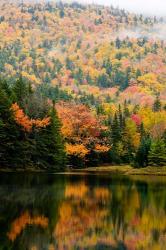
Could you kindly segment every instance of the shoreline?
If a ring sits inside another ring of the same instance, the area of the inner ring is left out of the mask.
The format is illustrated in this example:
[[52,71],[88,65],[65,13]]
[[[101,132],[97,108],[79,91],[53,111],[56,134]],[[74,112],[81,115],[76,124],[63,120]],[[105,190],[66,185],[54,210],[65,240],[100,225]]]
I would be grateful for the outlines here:
[[24,174],[33,173],[54,174],[68,174],[72,175],[81,174],[110,174],[130,176],[138,175],[147,176],[166,176],[166,166],[160,167],[153,167],[149,166],[144,168],[133,168],[132,166],[128,165],[115,165],[111,166],[109,165],[105,165],[103,166],[94,167],[90,167],[79,169],[71,169],[67,168],[66,170],[62,171],[56,171],[58,172],[53,171],[49,171],[41,169],[29,168],[22,169],[20,168],[16,169],[8,168],[0,168],[0,173],[26,173]]
[[73,172],[77,172],[79,173],[83,172],[90,173],[104,173],[111,174],[128,175],[126,176],[135,175],[141,175],[148,176],[146,175],[156,176],[166,176],[166,166],[160,167],[151,167],[151,166],[144,168],[133,168],[132,166],[128,165],[123,165],[119,166],[108,166],[92,167],[88,167],[83,169],[79,169],[73,170]]

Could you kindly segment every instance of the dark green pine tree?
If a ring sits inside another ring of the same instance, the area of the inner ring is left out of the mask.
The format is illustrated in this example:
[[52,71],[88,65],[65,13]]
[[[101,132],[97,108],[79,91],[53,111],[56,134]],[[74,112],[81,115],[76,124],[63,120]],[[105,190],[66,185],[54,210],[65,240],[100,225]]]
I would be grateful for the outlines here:
[[151,144],[151,148],[150,150],[148,160],[149,158],[149,165],[156,166],[166,166],[166,145],[164,139],[159,139],[155,141]]
[[32,165],[31,158],[31,151],[32,153],[34,149],[33,146],[33,142],[32,138],[29,138],[28,136],[19,125],[16,124],[13,113],[11,109],[12,100],[13,94],[9,88],[6,83],[2,82],[0,84],[0,143],[0,165],[2,166],[15,167],[26,167]]
[[55,109],[54,104],[50,113],[51,121],[49,125],[45,128],[34,132],[35,136],[36,148],[33,155],[33,162],[35,162],[35,166],[36,165],[44,169],[53,170],[59,170],[64,169],[66,161],[66,158],[64,146],[63,139],[60,131],[61,125],[59,120]]
[[166,145],[166,129],[163,135],[163,139]]
[[111,59],[107,59],[107,60],[103,62],[103,66],[106,70],[107,75],[111,76],[112,70],[112,64],[110,60]]
[[54,156],[54,162],[58,164],[59,164],[60,168],[62,167],[63,168],[65,164],[66,160],[66,156],[65,151],[64,144],[61,132],[61,124],[56,111],[54,107],[56,105],[53,105],[53,107],[51,111],[50,118],[51,116],[51,124],[50,128],[53,138],[52,136],[52,141],[55,151],[53,150],[52,152]]
[[19,137],[19,132],[17,126],[14,121],[12,111],[10,110],[11,104],[11,103],[1,84],[0,85],[0,165],[3,166],[9,166],[7,167],[14,166],[16,163],[16,157],[18,153]]
[[60,18],[64,18],[65,14],[64,10],[62,8],[59,13]]
[[151,145],[151,140],[149,136],[143,136],[141,139],[140,145],[137,151],[135,159],[135,166],[138,167],[144,167],[148,166],[149,163],[148,158],[149,153]]
[[130,116],[130,113],[127,103],[126,99],[124,102],[124,106],[123,111],[124,115],[126,118]]
[[125,80],[125,84],[124,88],[127,88],[129,85],[130,79],[131,77],[130,76],[131,72],[131,68],[129,67],[128,66],[126,70],[125,74],[126,72]]
[[75,78],[80,85],[83,81],[84,75],[83,77],[83,72],[81,68],[78,68],[78,69],[75,74]]
[[113,120],[113,121],[111,125],[111,133],[112,143],[115,145],[121,138],[121,132],[118,116],[116,112]]
[[3,90],[8,98],[8,100],[11,100],[12,98],[13,93],[11,87],[10,89],[9,85],[6,80],[0,80],[0,88],[3,89]]
[[118,145],[121,141],[121,136],[122,136],[118,113],[115,113],[115,115],[111,123],[111,140],[110,144],[112,145],[112,148],[110,152],[110,160],[115,163],[120,163],[121,161],[118,150]]
[[138,68],[136,71],[136,80],[140,75],[141,77],[141,72]]
[[157,95],[153,105],[153,108],[154,112],[157,112],[161,110],[161,102],[159,96],[160,95]]
[[110,81],[107,75],[105,74],[103,74],[99,76],[97,80],[97,84],[99,87],[106,88],[110,87],[111,82]]
[[15,83],[13,87],[13,98],[12,96],[13,101],[18,103],[21,108],[25,108],[28,97],[32,94],[32,90],[31,85],[26,83],[22,78],[21,75],[20,77]]
[[124,123],[124,119],[121,107],[120,103],[119,105],[118,112],[118,116],[119,124],[121,132],[122,132],[123,129],[125,124]]
[[120,49],[122,45],[121,42],[121,41],[118,37],[115,42],[115,45],[117,49]]

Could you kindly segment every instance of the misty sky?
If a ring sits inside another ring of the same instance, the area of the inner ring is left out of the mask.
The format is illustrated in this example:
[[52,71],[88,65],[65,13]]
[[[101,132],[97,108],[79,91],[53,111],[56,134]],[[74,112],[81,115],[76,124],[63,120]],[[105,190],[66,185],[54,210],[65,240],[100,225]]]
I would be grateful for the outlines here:
[[166,16],[166,0],[80,0],[80,2],[91,3],[97,3],[101,4],[108,5],[118,6],[122,8],[139,13],[148,14],[159,15]]

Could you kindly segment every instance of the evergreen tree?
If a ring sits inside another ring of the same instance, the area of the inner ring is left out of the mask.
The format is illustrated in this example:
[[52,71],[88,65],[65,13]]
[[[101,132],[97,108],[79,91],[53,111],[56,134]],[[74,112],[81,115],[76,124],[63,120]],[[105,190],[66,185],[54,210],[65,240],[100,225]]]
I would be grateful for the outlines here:
[[107,75],[105,74],[103,74],[99,76],[97,80],[97,85],[100,87],[106,88],[110,87],[110,81]]
[[158,140],[154,141],[151,146],[149,154],[149,165],[160,166],[166,166],[166,145],[163,139]]
[[[122,128],[120,123],[122,122],[123,125],[123,123],[122,119],[121,114],[120,112],[116,113],[111,124],[111,140],[112,148],[110,152],[110,157],[112,161],[119,164],[120,162],[121,164],[121,155],[120,157],[122,150],[123,152],[123,145],[121,140],[122,138]],[[119,108],[120,110],[120,107]]]
[[25,108],[26,104],[28,98],[32,93],[31,85],[26,83],[20,75],[20,78],[14,83],[13,90],[13,98],[12,98],[15,103],[16,101],[21,108]]
[[66,67],[67,69],[72,71],[74,68],[74,64],[67,56],[66,61]]
[[129,85],[130,77],[131,69],[129,66],[126,70],[125,80],[123,84],[123,89],[126,89]]
[[125,123],[124,120],[121,108],[121,105],[119,105],[118,114],[119,124],[121,132],[122,132],[123,129],[125,124],[123,123]]
[[51,121],[49,125],[45,128],[35,132],[34,131],[35,135],[36,149],[33,155],[33,161],[40,167],[50,170],[59,170],[64,168],[66,159],[63,141],[60,130],[60,124],[56,111],[54,107],[53,106],[50,114],[51,120]]
[[138,167],[144,167],[148,166],[148,157],[151,144],[151,140],[149,136],[145,136],[143,137],[142,137],[139,148],[138,148],[135,159],[135,165]]
[[111,59],[107,59],[107,60],[103,62],[103,67],[106,69],[106,73],[110,76],[111,76],[112,70],[112,64],[110,60]]
[[124,73],[125,72],[123,72],[119,70],[115,70],[114,75],[114,83],[115,85],[119,85],[120,86],[120,90],[124,90],[126,88],[126,84],[125,83],[126,77]]
[[124,106],[123,111],[124,115],[126,118],[130,116],[130,113],[128,107],[126,99],[124,102]]
[[166,145],[166,129],[163,135],[163,139]]
[[10,99],[12,102],[12,97],[13,93],[12,90],[6,80],[0,80],[0,88],[3,89],[3,90],[8,98],[8,102]]
[[14,120],[13,117],[12,113],[10,109],[11,105],[11,103],[1,84],[0,85],[0,165],[3,166],[14,166],[16,161],[16,157],[19,152],[17,151],[19,150],[17,146],[19,143],[19,132]]
[[[60,131],[60,123],[58,117],[54,108],[53,107],[49,115],[47,109],[40,103],[40,105],[32,105],[35,110],[39,111],[39,107],[43,112],[38,112],[39,116],[34,118],[42,119],[41,114],[45,116],[50,115],[50,122],[45,128],[39,128],[34,126],[31,131],[26,131],[22,126],[17,124],[15,120],[13,111],[11,110],[12,100],[13,96],[21,106],[22,110],[25,104],[25,100],[22,99],[22,94],[28,93],[27,100],[33,101],[33,95],[30,95],[29,85],[25,84],[22,80],[16,82],[16,84],[13,88],[14,95],[8,87],[5,82],[0,82],[0,149],[0,166],[9,167],[19,167],[24,168],[31,167],[35,168],[37,166],[41,168],[58,170],[63,168],[65,164],[65,155],[64,146]],[[28,102],[27,104],[27,109],[29,109]],[[44,99],[40,99],[44,103]],[[34,109],[34,114],[37,113]],[[24,85],[25,89],[22,89]]]
[[137,69],[136,72],[136,78],[140,77],[141,76],[141,72],[140,69]]
[[120,49],[121,47],[121,41],[118,37],[115,42],[115,45],[117,49]]
[[114,145],[121,139],[121,132],[118,116],[116,112],[111,126],[111,135],[112,141]]
[[64,10],[62,8],[59,13],[60,18],[64,18],[65,14]]
[[159,98],[159,94],[158,96],[157,94],[156,99],[154,102],[153,107],[154,112],[157,112],[161,110],[161,102]]

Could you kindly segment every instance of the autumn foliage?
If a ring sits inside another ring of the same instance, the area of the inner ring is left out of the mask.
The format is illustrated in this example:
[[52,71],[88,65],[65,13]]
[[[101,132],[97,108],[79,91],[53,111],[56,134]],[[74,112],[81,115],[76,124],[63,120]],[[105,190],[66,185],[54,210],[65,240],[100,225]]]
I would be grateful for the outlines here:
[[31,132],[33,127],[38,128],[44,128],[50,124],[50,117],[47,117],[41,120],[39,119],[31,119],[26,115],[25,115],[23,111],[19,106],[17,103],[13,103],[15,104],[12,104],[11,109],[13,111],[15,122],[16,120],[17,124],[21,126],[25,131],[30,132]]
[[[0,4],[1,13],[0,20],[0,48],[0,70],[2,78],[7,80],[7,84],[2,84],[2,95],[9,100],[7,107],[13,115],[9,124],[4,114],[6,100],[2,105],[2,120],[0,124],[2,132],[3,145],[0,152],[2,164],[6,165],[9,158],[21,151],[22,155],[17,157],[17,161],[31,159],[31,163],[36,160],[36,164],[41,166],[40,157],[45,154],[45,159],[42,163],[43,168],[48,160],[52,166],[60,153],[56,148],[62,149],[64,143],[69,165],[80,165],[105,163],[118,164],[125,163],[137,166],[147,166],[152,158],[158,154],[155,148],[151,149],[160,142],[163,147],[162,161],[165,165],[166,123],[166,60],[166,43],[156,31],[165,29],[165,23],[162,19],[155,17],[148,17],[127,12],[118,8],[110,7],[53,2],[45,3],[28,3],[26,0],[22,6],[16,1],[10,3],[2,0]],[[50,112],[53,105],[55,121],[51,117]],[[22,145],[22,149],[18,151],[17,146],[17,140]],[[16,132],[10,136],[9,130],[13,131],[22,129]],[[156,161],[160,163],[160,154]],[[65,158],[63,153],[61,159]],[[20,73],[20,80],[17,78]]]
[[26,226],[31,225],[39,226],[43,228],[46,228],[48,225],[48,219],[46,217],[42,216],[32,216],[28,213],[30,212],[24,212],[23,214],[12,223],[10,231],[7,234],[8,238],[12,241],[14,241],[15,240],[17,236],[19,236],[21,232],[25,229]]
[[83,158],[89,153],[91,149],[93,149],[99,152],[107,152],[111,148],[107,144],[106,138],[100,136],[104,131],[108,128],[102,124],[102,122],[100,118],[97,119],[96,115],[89,108],[82,104],[68,103],[60,102],[62,103],[57,104],[56,107],[60,118],[62,122],[62,133],[66,141],[66,150],[68,155],[74,155]]
[[0,81],[0,136],[1,140],[0,149],[0,165],[5,167],[8,166],[14,169],[19,167],[24,168],[51,169],[51,168],[62,169],[65,167],[65,162],[66,156],[64,148],[64,142],[61,133],[61,125],[55,109],[54,109],[53,105],[47,105],[47,98],[40,95],[36,95],[36,92],[32,90],[28,83],[23,82],[21,78],[19,78],[12,87],[5,82]]

